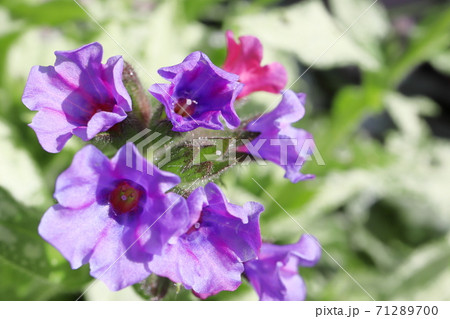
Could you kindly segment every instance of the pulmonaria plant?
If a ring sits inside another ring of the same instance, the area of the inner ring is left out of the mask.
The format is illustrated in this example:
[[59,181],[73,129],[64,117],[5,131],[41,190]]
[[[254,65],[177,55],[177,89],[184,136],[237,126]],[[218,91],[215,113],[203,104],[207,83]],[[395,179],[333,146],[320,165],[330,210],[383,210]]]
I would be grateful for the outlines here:
[[70,138],[75,135],[86,141],[90,140],[99,133],[107,130],[127,117],[126,112],[131,112],[131,99],[122,81],[122,74],[124,61],[120,55],[109,58],[106,64],[102,64],[103,49],[99,43],[92,43],[72,51],[55,51],[56,59],[54,66],[35,66],[31,69],[22,99],[23,103],[31,110],[38,112],[30,125],[36,133],[40,143],[45,150],[52,153],[59,152]]
[[[234,291],[241,285],[244,277],[254,287],[261,300],[303,300],[307,291],[298,271],[298,267],[312,267],[320,259],[320,246],[314,237],[305,234],[297,244],[278,246],[262,240],[259,217],[265,208],[260,203],[250,202],[239,205],[230,202],[214,182],[228,169],[243,162],[241,157],[248,153],[279,165],[286,170],[285,177],[294,183],[314,177],[299,172],[314,146],[311,134],[292,125],[304,116],[305,95],[283,90],[287,81],[286,69],[277,62],[262,66],[262,45],[256,37],[242,36],[236,43],[230,30],[227,35],[228,53],[223,69],[215,66],[204,52],[192,52],[179,64],[159,69],[159,74],[170,83],[152,85],[148,91],[161,103],[149,110],[149,94],[142,87],[134,70],[117,55],[102,65],[102,46],[96,42],[72,51],[56,51],[55,66],[36,66],[31,69],[22,100],[30,110],[38,111],[31,124],[43,148],[49,152],[59,152],[74,134],[89,143],[76,153],[70,166],[57,178],[54,196],[57,202],[44,213],[39,228],[39,234],[62,254],[75,269],[89,263],[91,275],[102,281],[113,291],[133,285],[140,292],[150,294],[155,298],[163,298],[164,294],[155,289],[144,291],[135,284],[141,282],[150,283],[156,275],[157,283],[172,281],[189,289],[199,298],[204,299],[223,291]],[[272,111],[253,118],[240,118],[235,107],[235,101],[257,91],[265,91],[282,95],[281,103]],[[135,111],[154,116],[131,117],[131,100]],[[219,152],[212,143],[219,139],[226,149]],[[115,149],[115,155],[109,158],[100,149],[110,154]],[[212,161],[211,154],[221,155]],[[144,140],[133,146],[140,138]]]

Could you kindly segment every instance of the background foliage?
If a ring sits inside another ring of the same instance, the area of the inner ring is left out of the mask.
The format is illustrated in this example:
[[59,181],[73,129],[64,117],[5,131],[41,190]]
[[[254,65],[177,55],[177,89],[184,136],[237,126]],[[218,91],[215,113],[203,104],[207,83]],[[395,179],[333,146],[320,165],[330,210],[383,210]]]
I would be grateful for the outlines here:
[[[52,155],[42,150],[32,130],[26,126],[34,116],[21,102],[21,95],[31,65],[53,65],[55,50],[69,50],[94,41],[103,43],[106,58],[119,53],[136,68],[145,87],[161,80],[155,72],[159,67],[176,64],[192,51],[203,50],[219,66],[225,59],[224,30],[231,29],[237,35],[251,34],[260,38],[264,46],[265,62],[280,61],[288,69],[291,88],[308,94],[307,115],[299,124],[313,133],[326,166],[310,161],[303,171],[317,174],[317,179],[294,185],[282,178],[282,170],[272,165],[239,167],[229,171],[222,180],[226,192],[233,202],[260,201],[267,207],[261,221],[264,238],[281,244],[296,241],[305,230],[316,236],[327,251],[316,268],[299,270],[307,283],[309,300],[367,300],[371,298],[338,266],[337,262],[377,300],[448,300],[450,281],[450,141],[450,7],[447,1],[380,0],[369,9],[371,0],[286,1],[266,0],[247,1],[193,0],[146,1],[142,0],[104,1],[79,1],[96,21],[107,30],[109,36],[72,0],[0,0],[0,300],[21,300],[76,299],[91,282],[86,266],[74,272],[60,254],[38,236],[37,227],[40,217],[53,202],[52,195],[56,176],[67,167],[81,143],[74,138],[60,154]],[[243,114],[255,114],[277,104],[277,96],[256,92],[239,111]],[[82,297],[91,300],[140,298],[131,288],[118,293],[108,292],[102,283],[97,283]],[[225,292],[211,298],[215,300],[256,300],[256,294],[245,283],[234,293]],[[170,299],[189,299],[189,293],[171,294]],[[256,184],[252,177],[274,198],[276,202]],[[292,214],[299,226],[285,213]]]

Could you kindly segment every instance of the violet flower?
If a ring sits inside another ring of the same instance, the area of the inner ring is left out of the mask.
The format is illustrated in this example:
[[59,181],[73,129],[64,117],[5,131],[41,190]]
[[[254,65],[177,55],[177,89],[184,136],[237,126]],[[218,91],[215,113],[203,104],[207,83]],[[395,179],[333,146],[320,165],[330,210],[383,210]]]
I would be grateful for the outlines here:
[[102,46],[98,43],[92,43],[72,51],[55,51],[56,58],[55,66],[35,66],[31,69],[22,99],[23,103],[32,111],[38,111],[30,125],[36,133],[40,143],[45,150],[52,153],[59,152],[70,138],[75,135],[86,141],[91,139],[100,132],[106,131],[127,117],[126,112],[131,112],[131,99],[122,82],[123,59],[120,55],[109,58],[106,64],[102,64]]
[[222,130],[223,126],[220,120],[221,114],[228,125],[231,129],[239,126],[240,120],[234,109],[234,102],[241,90],[243,85],[238,82],[238,76],[227,72],[214,65],[204,53],[198,51],[192,53],[186,57],[182,63],[174,66],[161,68],[158,72],[160,75],[171,82],[170,84],[155,84],[150,87],[149,92],[164,105],[168,119],[172,122],[174,131],[184,132],[194,130],[195,128],[202,127],[215,130]]
[[204,187],[196,189],[190,196],[187,201],[190,209],[191,219],[189,226],[185,229],[185,235],[179,237],[177,241],[166,246],[161,255],[155,255],[150,264],[150,268],[155,274],[166,277],[177,283],[182,283],[186,289],[192,289],[197,296],[204,298],[224,290],[233,291],[241,284],[241,275],[244,270],[244,262],[255,259],[259,250],[261,243],[259,224],[259,215],[264,209],[260,203],[250,202],[240,206],[229,203],[217,185],[210,183]]
[[296,244],[281,246],[265,243],[262,244],[258,259],[252,260],[245,263],[245,274],[259,296],[260,300],[266,301],[269,300],[279,301],[288,300],[286,301],[304,300],[306,296],[306,288],[303,280],[298,273],[298,267],[312,267],[318,262],[321,256],[321,248],[315,237],[308,235],[303,235]]
[[303,180],[314,178],[314,176],[309,174],[305,175],[299,171],[315,146],[312,135],[308,132],[302,129],[296,128],[291,125],[301,119],[304,115],[305,111],[304,106],[306,95],[302,93],[297,94],[290,90],[283,92],[282,102],[272,111],[249,123],[245,128],[247,131],[260,133],[257,137],[242,146],[238,147],[238,151],[248,153],[260,158],[270,161],[284,168],[286,172],[284,177],[289,179],[293,183]]
[[276,62],[261,67],[261,63],[263,56],[263,48],[259,39],[253,36],[243,36],[239,37],[239,43],[235,42],[232,31],[226,31],[227,45],[227,57],[223,69],[229,72],[239,75],[239,81],[245,85],[238,98],[242,98],[256,91],[264,91],[274,93],[278,93],[286,86],[287,80],[287,73],[285,69],[281,64]]
[[[92,145],[87,145],[76,154],[70,167],[59,176],[56,182],[56,190],[54,195],[58,202],[45,213],[39,226],[39,234],[62,253],[74,269],[89,263],[92,276],[101,280],[112,290],[118,290],[141,281],[150,275],[148,264],[154,254],[160,254],[168,241],[182,234],[181,230],[185,229],[190,220],[186,201],[179,195],[166,192],[180,182],[180,178],[172,173],[162,171],[145,161],[131,142],[120,149],[115,156],[110,160]],[[133,168],[134,164],[141,163],[142,171]]]

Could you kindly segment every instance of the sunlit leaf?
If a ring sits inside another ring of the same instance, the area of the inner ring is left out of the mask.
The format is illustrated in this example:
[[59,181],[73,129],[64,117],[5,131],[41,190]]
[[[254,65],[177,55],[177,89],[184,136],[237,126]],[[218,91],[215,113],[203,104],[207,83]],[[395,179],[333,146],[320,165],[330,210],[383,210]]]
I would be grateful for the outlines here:
[[302,3],[261,13],[244,15],[232,19],[230,23],[240,34],[250,34],[256,36],[267,46],[275,47],[280,50],[289,51],[295,54],[306,65],[314,64],[316,68],[327,68],[331,67],[356,64],[365,68],[374,69],[379,68],[379,62],[362,48],[350,37],[344,35],[344,30],[337,26],[333,18],[328,12],[321,1],[308,1]]

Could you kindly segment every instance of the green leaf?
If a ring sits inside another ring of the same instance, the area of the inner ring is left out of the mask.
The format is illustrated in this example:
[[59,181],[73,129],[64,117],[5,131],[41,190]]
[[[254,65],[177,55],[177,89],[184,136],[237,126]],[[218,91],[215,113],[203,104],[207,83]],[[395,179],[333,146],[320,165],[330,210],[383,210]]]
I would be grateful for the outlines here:
[[[193,191],[192,182],[197,186],[203,185],[211,181],[218,179],[225,171],[234,166],[237,162],[233,155],[229,153],[230,147],[227,139],[208,139],[210,140],[203,140],[209,144],[197,143],[202,140],[192,140],[181,144],[171,149],[171,155],[170,160],[161,167],[161,169],[172,172],[180,176],[182,181],[177,187],[177,191],[184,193]],[[218,140],[224,142],[216,144]],[[219,156],[217,152],[221,152]]]
[[426,18],[418,27],[415,31],[412,39],[405,53],[400,56],[394,63],[385,70],[388,75],[388,83],[395,85],[416,66],[434,57],[447,48],[450,41],[450,8],[446,7],[442,7],[431,11]]
[[191,290],[187,290],[180,284],[174,283],[167,278],[163,277],[159,277],[153,274],[146,279],[142,282],[138,284],[132,285],[133,289],[139,296],[145,300],[184,301],[196,300],[196,297],[192,294]]
[[47,300],[57,295],[61,298],[65,295],[78,292],[90,279],[87,273],[87,267],[79,270],[71,270],[68,264],[56,250],[49,246],[37,233],[40,214],[33,210],[24,207],[12,198],[6,190],[0,187],[0,276],[2,280],[2,285],[0,291],[0,300]]
[[426,123],[421,119],[421,115],[431,116],[437,114],[438,106],[431,99],[424,97],[409,97],[396,93],[391,93],[386,95],[385,99],[388,111],[397,126],[402,132],[406,136],[413,142],[417,141],[429,132]]
[[26,1],[21,0],[17,1],[9,1],[3,2],[3,6],[9,9],[11,16],[16,19],[25,19],[28,23],[42,25],[59,25],[68,21],[75,20],[86,20],[87,18],[86,14],[79,8],[75,2],[68,0],[55,0],[43,2],[39,4],[31,4]]
[[2,151],[2,156],[0,156],[0,186],[5,188],[18,200],[22,201],[28,205],[37,205],[44,204],[45,195],[49,196],[49,194],[43,192],[43,180],[39,170],[36,164],[29,156],[27,151],[15,145],[12,140],[14,136],[13,132],[7,124],[0,120],[0,148]]
[[446,51],[438,53],[438,55],[433,59],[430,62],[434,68],[447,75],[450,75],[450,49]]
[[[450,262],[450,238],[447,236],[439,241],[434,242],[417,249],[402,263],[396,269],[383,283],[385,293],[389,299],[395,296],[396,299],[415,299],[414,296],[429,287],[438,283],[436,280],[444,273],[448,273],[448,266]],[[425,299],[430,300],[447,300],[448,296],[442,295],[442,291],[439,294],[430,296],[429,294]]]
[[14,42],[21,34],[21,33],[20,29],[19,31],[12,31],[5,34],[1,34],[0,37],[0,86],[2,86],[3,82],[7,79],[6,66],[8,51],[10,47]]

